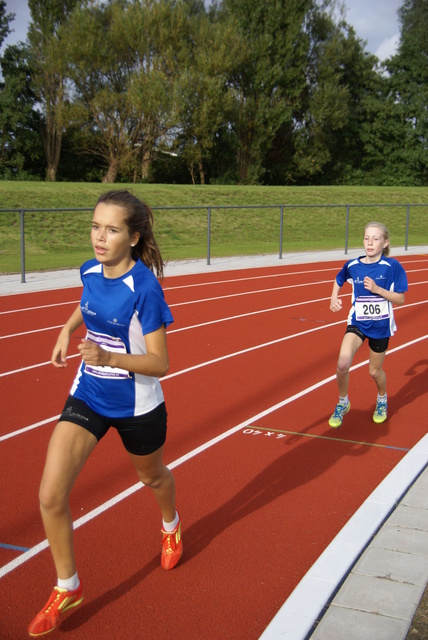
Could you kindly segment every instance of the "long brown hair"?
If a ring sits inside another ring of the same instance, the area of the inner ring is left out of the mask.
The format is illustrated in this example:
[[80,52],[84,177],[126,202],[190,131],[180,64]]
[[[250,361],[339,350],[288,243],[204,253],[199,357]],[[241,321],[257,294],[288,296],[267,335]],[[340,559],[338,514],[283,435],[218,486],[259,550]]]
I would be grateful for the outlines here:
[[164,273],[164,263],[160,251],[153,234],[153,213],[149,205],[136,197],[127,190],[113,190],[105,193],[100,196],[97,203],[111,204],[120,207],[125,211],[126,215],[125,221],[128,227],[130,236],[135,233],[139,233],[139,239],[136,245],[132,249],[132,256],[135,260],[140,259],[151,271],[155,272],[158,278],[162,278]]

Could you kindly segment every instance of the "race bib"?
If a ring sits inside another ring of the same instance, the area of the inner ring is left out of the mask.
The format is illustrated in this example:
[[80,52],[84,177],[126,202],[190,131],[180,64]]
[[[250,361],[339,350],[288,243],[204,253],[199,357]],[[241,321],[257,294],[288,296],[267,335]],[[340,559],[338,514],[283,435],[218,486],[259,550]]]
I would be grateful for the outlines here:
[[355,317],[357,321],[377,321],[389,318],[389,307],[388,302],[385,298],[373,296],[359,296],[355,302]]
[[[126,353],[126,347],[122,340],[119,338],[112,337],[105,334],[98,333],[88,330],[87,335],[87,339],[97,343],[102,348],[107,351],[118,353]],[[99,366],[85,365],[85,372],[90,375],[101,378],[108,379],[128,379],[130,376],[129,372],[123,369],[104,366]]]

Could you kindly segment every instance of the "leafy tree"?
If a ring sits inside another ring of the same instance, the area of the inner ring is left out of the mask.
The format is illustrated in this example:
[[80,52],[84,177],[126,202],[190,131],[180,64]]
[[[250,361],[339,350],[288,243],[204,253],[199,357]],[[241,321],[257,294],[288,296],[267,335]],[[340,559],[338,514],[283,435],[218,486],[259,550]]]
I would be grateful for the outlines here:
[[183,11],[184,2],[172,3],[168,0],[146,0],[130,4],[117,0],[107,5],[91,6],[75,12],[70,23],[67,38],[68,73],[75,87],[77,100],[74,105],[75,121],[82,123],[83,141],[86,152],[98,156],[107,169],[102,181],[114,183],[121,172],[137,181],[139,173],[144,180],[148,178],[153,154],[157,144],[176,123],[174,103],[174,65],[186,17]]
[[292,121],[294,112],[306,85],[304,70],[309,41],[304,29],[306,14],[313,4],[312,0],[290,0],[286,3],[279,0],[223,0],[222,11],[224,16],[234,15],[247,42],[247,57],[239,60],[231,76],[230,83],[235,99],[233,118],[231,124],[237,137],[237,172],[241,183],[257,183],[262,179],[265,171],[263,161],[280,129],[287,129]]
[[64,74],[64,48],[61,31],[62,27],[67,21],[78,0],[28,0],[32,21],[29,28],[28,40],[31,47],[33,78],[33,85],[44,117],[43,132],[43,139],[47,166],[46,171],[46,180],[55,181],[60,156],[63,131],[68,123],[68,119],[66,107],[66,78]]
[[304,118],[305,126],[301,126],[302,120],[297,116],[300,127],[296,134],[296,153],[294,159],[298,176],[313,183],[339,184],[348,182],[361,167],[364,155],[364,143],[362,137],[362,129],[370,122],[369,113],[369,102],[373,106],[372,95],[378,95],[381,79],[377,71],[377,60],[375,56],[365,52],[363,42],[356,37],[354,30],[342,18],[337,22],[331,13],[316,8],[310,21],[311,53],[308,63],[308,84],[304,102],[305,109]]
[[187,44],[190,33],[190,21],[192,14],[203,11],[203,3],[199,0],[179,0],[175,3],[168,0],[144,0],[136,5],[131,5],[125,15],[121,26],[124,40],[128,49],[133,51],[133,64],[128,86],[128,95],[136,114],[138,125],[135,159],[134,180],[140,172],[141,180],[150,180],[153,160],[160,153],[170,151],[171,143],[179,122],[179,114],[177,80],[188,63],[186,56]]
[[310,44],[305,72],[306,76],[306,84],[299,110],[296,114],[295,143],[296,150],[294,158],[297,174],[306,178],[322,173],[326,165],[333,159],[335,134],[343,128],[349,116],[349,88],[344,80],[345,56],[346,41],[341,30],[327,13],[314,6],[308,14],[307,29]]
[[234,97],[228,81],[233,70],[237,64],[246,54],[246,44],[237,27],[236,23],[232,17],[226,22],[208,18],[207,14],[200,14],[193,17],[191,25],[191,45],[186,52],[186,64],[177,82],[177,89],[179,93],[180,117],[180,134],[179,139],[181,154],[190,171],[193,183],[198,181],[203,185],[206,181],[206,169],[216,142],[216,136],[231,114],[234,102]]
[[390,173],[395,175],[395,180],[405,184],[428,185],[428,44],[427,40],[428,28],[428,0],[405,0],[398,12],[400,21],[400,39],[397,54],[385,63],[389,76],[390,99],[395,106],[397,128],[393,156],[386,156]]
[[10,24],[15,17],[15,13],[6,13],[6,0],[0,0],[0,48],[4,41],[11,32]]
[[43,148],[40,141],[40,115],[36,109],[35,99],[31,83],[31,70],[28,64],[28,50],[26,46],[21,44],[7,47],[1,61],[1,68],[4,81],[0,87],[0,175],[9,179],[13,178],[26,179],[32,176],[40,176],[39,170],[43,157]]

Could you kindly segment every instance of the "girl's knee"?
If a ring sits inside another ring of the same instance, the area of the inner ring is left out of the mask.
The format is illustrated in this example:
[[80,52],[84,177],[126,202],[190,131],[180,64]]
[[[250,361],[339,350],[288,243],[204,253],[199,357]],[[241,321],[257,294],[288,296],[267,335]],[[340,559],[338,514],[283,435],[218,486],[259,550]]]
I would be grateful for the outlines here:
[[153,488],[157,488],[158,485],[159,487],[159,478],[155,476],[147,475],[140,472],[139,471],[138,475],[141,482],[146,486],[153,489]]
[[382,377],[383,373],[384,373],[382,368],[373,367],[369,367],[369,374],[374,380],[378,380]]
[[161,484],[162,478],[162,474],[150,473],[152,474],[142,471],[138,471],[138,475],[141,482],[146,486],[150,488],[157,488]]
[[139,469],[138,474],[141,482],[146,486],[152,489],[157,489],[167,482],[170,482],[173,477],[169,469],[166,466],[154,473],[148,473]]
[[351,365],[351,363],[349,359],[344,357],[339,357],[337,364],[337,373],[343,375],[348,373]]
[[47,483],[42,483],[39,490],[39,499],[40,509],[45,512],[50,511],[59,511],[63,509],[68,503],[67,497],[63,495],[58,490],[55,485],[51,485]]

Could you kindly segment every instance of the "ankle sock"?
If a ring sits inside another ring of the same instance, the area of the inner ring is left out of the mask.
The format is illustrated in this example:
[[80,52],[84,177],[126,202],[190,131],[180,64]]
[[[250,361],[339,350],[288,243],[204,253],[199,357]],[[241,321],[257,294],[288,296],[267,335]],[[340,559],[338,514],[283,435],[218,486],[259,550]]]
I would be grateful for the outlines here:
[[163,519],[162,521],[163,529],[164,531],[169,533],[173,531],[177,526],[179,522],[179,516],[177,512],[176,511],[175,517],[173,521],[169,523],[166,523]]
[[65,579],[60,579],[58,578],[57,582],[57,586],[60,588],[65,589],[68,591],[72,591],[78,588],[80,584],[80,581],[76,572],[71,578]]
[[380,402],[386,403],[387,401],[387,395],[386,393],[382,396],[378,394],[377,397],[377,401]]
[[339,404],[346,406],[347,406],[348,402],[349,402],[348,395],[347,395],[343,397],[339,396]]

